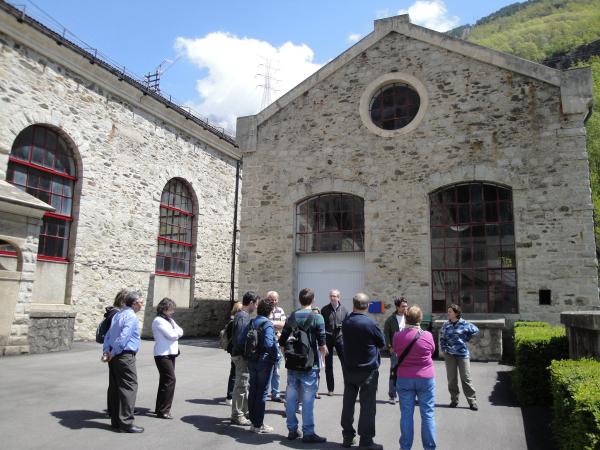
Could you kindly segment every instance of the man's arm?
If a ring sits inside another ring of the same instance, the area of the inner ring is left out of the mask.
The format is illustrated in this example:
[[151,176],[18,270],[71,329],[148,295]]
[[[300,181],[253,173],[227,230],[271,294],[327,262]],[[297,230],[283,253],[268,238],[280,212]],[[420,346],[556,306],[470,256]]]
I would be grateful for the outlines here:
[[374,344],[379,348],[381,348],[385,347],[386,343],[385,342],[385,338],[382,331],[379,327],[379,326],[375,324],[374,327],[374,336],[375,340]]

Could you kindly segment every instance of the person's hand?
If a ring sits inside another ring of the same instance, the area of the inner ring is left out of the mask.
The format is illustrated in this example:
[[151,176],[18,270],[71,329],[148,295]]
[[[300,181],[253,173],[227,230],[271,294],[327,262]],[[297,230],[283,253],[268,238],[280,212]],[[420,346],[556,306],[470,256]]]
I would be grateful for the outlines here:
[[328,356],[329,352],[327,348],[327,346],[323,345],[325,346],[319,346],[319,351],[323,354],[324,358],[326,356]]
[[108,353],[106,352],[104,352],[101,357],[101,361],[105,363],[107,363],[109,359],[108,358]]
[[112,352],[108,351],[110,352],[107,352],[107,362],[110,362],[111,361],[113,357]]

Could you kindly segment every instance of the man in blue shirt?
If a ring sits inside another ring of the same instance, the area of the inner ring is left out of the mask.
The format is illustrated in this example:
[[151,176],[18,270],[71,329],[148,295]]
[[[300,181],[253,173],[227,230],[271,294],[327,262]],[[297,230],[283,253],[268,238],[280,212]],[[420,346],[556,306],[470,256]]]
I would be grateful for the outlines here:
[[380,348],[384,348],[385,342],[383,333],[374,320],[367,316],[369,297],[363,293],[358,293],[353,298],[353,311],[344,321],[342,325],[343,342],[345,351],[343,407],[341,421],[344,447],[351,447],[355,442],[356,431],[353,426],[355,405],[358,394],[360,402],[360,414],[358,424],[359,444],[360,448],[375,450],[383,449],[382,446],[373,442],[375,434],[376,395],[378,383],[380,360]]
[[[288,439],[293,440],[302,436],[302,441],[306,443],[320,443],[325,442],[326,438],[316,435],[314,427],[314,401],[318,386],[319,352],[324,358],[327,354],[327,350],[325,338],[325,326],[323,316],[312,313],[312,304],[314,300],[314,292],[308,288],[300,290],[299,297],[300,309],[292,313],[287,319],[279,339],[282,353],[285,353],[285,344],[296,326],[304,328],[308,337],[314,357],[312,367],[307,370],[293,370],[288,368],[287,375],[286,406],[286,423],[288,430]],[[303,436],[298,430],[298,420],[296,414],[297,406],[300,399],[302,403],[302,428]]]
[[143,299],[139,291],[128,292],[125,298],[125,308],[113,318],[111,326],[104,339],[103,352],[103,360],[109,363],[109,374],[112,384],[117,388],[111,392],[110,404],[111,426],[118,429],[122,432],[135,433],[141,433],[145,429],[134,425],[134,410],[138,387],[136,365],[136,355],[140,347],[140,339],[138,321],[136,313],[140,311],[143,305]]

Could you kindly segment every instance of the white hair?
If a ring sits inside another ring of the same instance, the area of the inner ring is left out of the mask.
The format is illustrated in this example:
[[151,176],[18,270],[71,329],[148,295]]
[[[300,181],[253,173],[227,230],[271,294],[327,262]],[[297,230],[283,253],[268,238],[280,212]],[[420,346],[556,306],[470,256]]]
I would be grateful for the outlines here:
[[341,295],[340,291],[337,289],[332,289],[329,291],[329,295],[336,294],[339,296]]

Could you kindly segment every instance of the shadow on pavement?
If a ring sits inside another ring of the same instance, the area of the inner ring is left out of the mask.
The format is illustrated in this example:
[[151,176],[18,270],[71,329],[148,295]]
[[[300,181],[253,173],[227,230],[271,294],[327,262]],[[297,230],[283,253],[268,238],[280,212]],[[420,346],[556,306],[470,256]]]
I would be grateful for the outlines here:
[[212,398],[188,399],[185,401],[193,404],[210,405],[221,405],[228,406],[226,405],[225,404],[225,397],[218,397],[216,398]]
[[109,420],[107,415],[104,413],[96,411],[84,410],[68,410],[64,411],[56,411],[49,413],[53,416],[59,419],[59,424],[67,428],[75,430],[87,428],[91,428],[113,430],[109,423],[101,423],[96,420]]
[[[552,419],[550,407],[536,406],[527,406],[520,408],[523,420],[525,436],[528,450],[555,450],[556,447],[552,439],[551,421]],[[489,397],[489,401],[493,405],[513,407],[520,407],[520,405],[517,398],[512,389],[512,370],[507,369],[497,371],[497,379],[493,389]]]
[[212,416],[200,415],[189,415],[181,418],[183,422],[193,425],[200,431],[206,433],[213,433],[230,437],[236,441],[244,444],[253,445],[264,445],[265,443],[278,442],[286,437],[278,434],[257,434],[249,432],[249,427],[244,427],[235,425],[231,425],[229,418],[221,418]]

